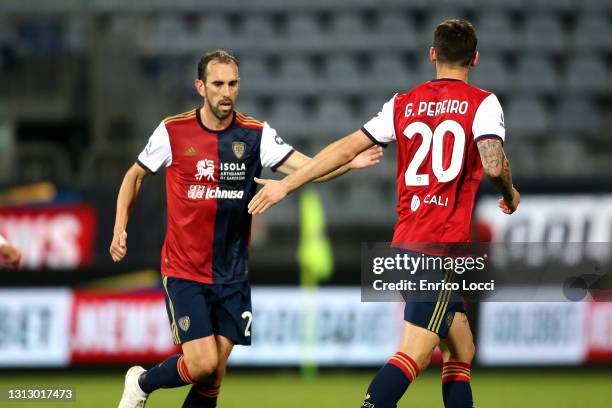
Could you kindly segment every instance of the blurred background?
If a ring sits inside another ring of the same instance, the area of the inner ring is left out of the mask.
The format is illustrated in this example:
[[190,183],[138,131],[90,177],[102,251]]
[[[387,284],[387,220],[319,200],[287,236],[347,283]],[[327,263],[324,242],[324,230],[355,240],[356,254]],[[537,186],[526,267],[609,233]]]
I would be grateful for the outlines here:
[[[158,263],[165,230],[164,174],[147,178],[129,222],[128,257],[118,266],[108,256],[116,197],[122,179],[162,117],[196,108],[202,102],[193,87],[199,57],[220,47],[240,58],[241,92],[236,109],[273,125],[285,140],[309,156],[368,121],[395,92],[406,90],[436,75],[427,57],[434,27],[445,18],[465,17],[474,23],[479,36],[480,62],[470,78],[473,84],[496,93],[504,108],[507,132],[506,148],[523,202],[520,212],[508,220],[496,211],[496,198],[485,180],[476,211],[474,240],[501,242],[612,242],[612,2],[608,0],[291,0],[150,0],[1,0],[0,5],[0,232],[24,252],[24,265],[19,272],[2,271],[0,287],[0,385],[59,385],[77,387],[77,406],[114,406],[121,394],[123,369],[134,363],[150,365],[174,352],[160,289]],[[395,147],[390,146],[379,166],[349,174],[327,185],[316,185],[310,198],[296,194],[254,222],[250,269],[254,303],[253,348],[236,348],[219,406],[240,407],[258,400],[257,406],[358,406],[373,372],[396,350],[401,328],[401,304],[360,302],[360,243],[390,240],[395,219]],[[472,304],[470,316],[479,350],[473,373],[476,403],[482,406],[605,407],[612,375],[612,302]],[[441,406],[438,366],[433,365],[404,399],[401,406]],[[149,406],[179,406],[187,389],[159,392]]]

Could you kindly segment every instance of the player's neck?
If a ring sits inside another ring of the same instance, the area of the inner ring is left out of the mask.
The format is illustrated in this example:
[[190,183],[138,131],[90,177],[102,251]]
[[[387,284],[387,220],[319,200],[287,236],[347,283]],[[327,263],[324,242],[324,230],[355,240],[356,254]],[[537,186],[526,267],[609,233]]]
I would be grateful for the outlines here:
[[214,131],[223,130],[229,127],[232,122],[234,113],[225,118],[221,120],[215,116],[213,112],[204,104],[200,109],[200,117],[204,126],[209,129]]
[[469,70],[465,68],[458,67],[440,66],[436,66],[436,79],[454,79],[462,81],[468,84],[468,76]]

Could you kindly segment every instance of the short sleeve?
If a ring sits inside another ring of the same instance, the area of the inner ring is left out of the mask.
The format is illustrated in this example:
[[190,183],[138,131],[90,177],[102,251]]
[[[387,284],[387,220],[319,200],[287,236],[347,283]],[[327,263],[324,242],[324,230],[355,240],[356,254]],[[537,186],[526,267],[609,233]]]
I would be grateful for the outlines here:
[[505,141],[505,130],[503,110],[497,98],[494,94],[491,94],[483,100],[477,110],[474,119],[472,129],[474,140],[491,137],[501,139],[502,142]]
[[166,167],[170,166],[172,159],[172,153],[167,129],[163,121],[162,121],[158,127],[156,128],[143,151],[139,154],[137,162],[143,168],[150,173],[156,173],[159,168],[163,165]]
[[361,129],[374,143],[384,146],[389,143],[395,141],[396,137],[394,127],[394,101],[397,94],[395,94],[389,101],[384,104],[381,111],[373,118],[363,125]]
[[262,166],[269,167],[274,171],[283,164],[294,151],[292,146],[284,142],[282,138],[277,134],[276,130],[269,126],[267,122],[264,122],[264,126],[262,132],[260,147],[260,159]]

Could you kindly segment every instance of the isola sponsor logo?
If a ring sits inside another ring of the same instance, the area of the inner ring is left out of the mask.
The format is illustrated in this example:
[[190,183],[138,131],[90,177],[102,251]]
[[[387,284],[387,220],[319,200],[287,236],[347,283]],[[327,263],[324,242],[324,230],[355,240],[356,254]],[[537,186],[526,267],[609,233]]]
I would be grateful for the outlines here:
[[219,188],[218,186],[191,185],[188,191],[188,198],[193,199],[242,199],[244,196],[244,190],[231,190]]

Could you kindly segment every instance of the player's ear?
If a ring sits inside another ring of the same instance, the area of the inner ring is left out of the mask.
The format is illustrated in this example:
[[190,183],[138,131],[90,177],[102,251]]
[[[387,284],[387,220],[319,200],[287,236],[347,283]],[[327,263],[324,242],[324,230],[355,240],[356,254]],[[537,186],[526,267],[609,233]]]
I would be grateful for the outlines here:
[[196,79],[194,83],[195,87],[197,91],[200,96],[205,97],[205,85],[203,81],[199,79]]
[[434,47],[430,47],[429,54],[429,58],[431,62],[435,64],[437,57],[436,52]]
[[479,58],[479,53],[480,52],[476,51],[472,60],[470,64],[470,67],[475,67],[477,65]]

